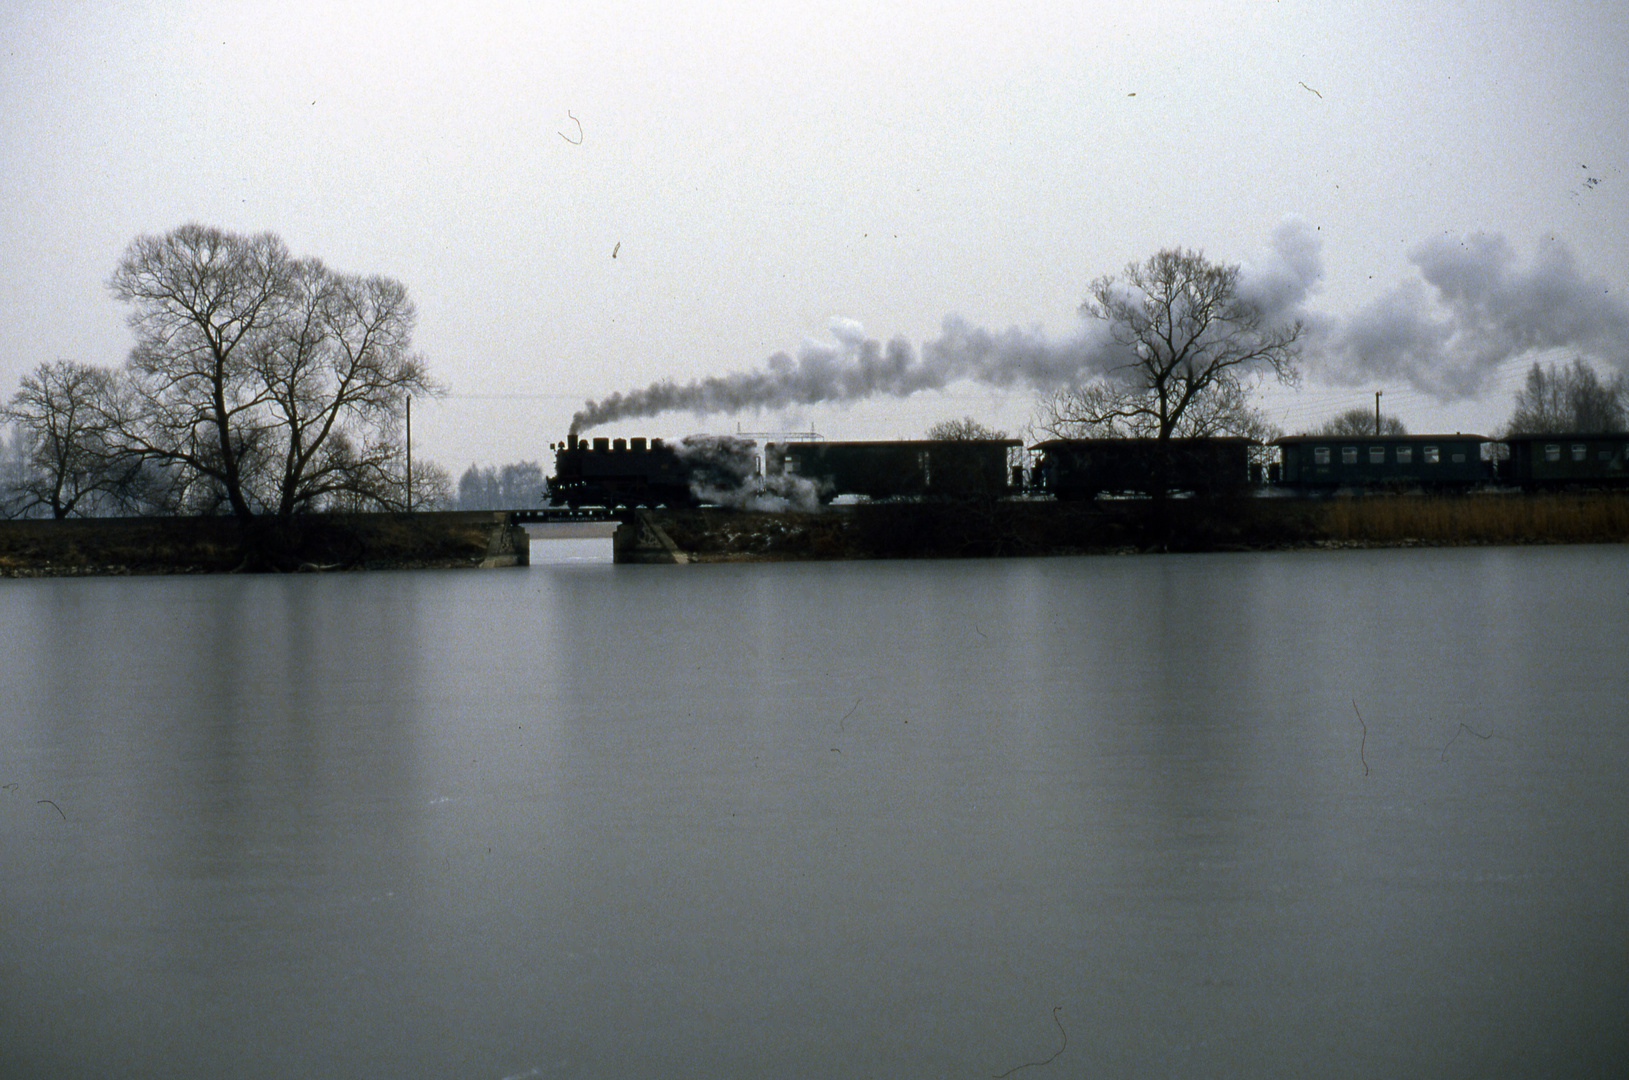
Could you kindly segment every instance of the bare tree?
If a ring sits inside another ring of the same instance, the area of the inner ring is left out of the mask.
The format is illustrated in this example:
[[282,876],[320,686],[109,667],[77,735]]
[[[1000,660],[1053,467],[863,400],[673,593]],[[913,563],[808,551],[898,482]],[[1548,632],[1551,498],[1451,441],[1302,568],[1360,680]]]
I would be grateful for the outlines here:
[[39,507],[58,519],[94,510],[98,496],[114,497],[133,464],[119,455],[109,437],[108,407],[113,395],[114,377],[109,370],[69,360],[42,364],[21,379],[20,388],[0,415],[16,426],[24,466],[12,492],[12,513],[24,513]]
[[410,349],[415,312],[402,285],[388,278],[339,275],[315,260],[293,260],[280,239],[268,233],[248,237],[190,223],[162,236],[143,236],[132,242],[109,283],[114,296],[134,306],[129,320],[137,339],[127,369],[130,377],[113,413],[121,440],[140,458],[179,470],[189,477],[186,501],[195,510],[219,505],[245,521],[264,512],[285,517],[336,500],[388,503],[398,418],[408,393],[433,392],[421,360]]
[[1007,439],[1007,432],[990,428],[970,416],[959,419],[948,419],[936,423],[927,428],[926,437],[931,440],[944,441],[970,441]]
[[[412,476],[412,495],[410,504],[416,511],[432,511],[449,509],[454,503],[453,488],[449,472],[435,461],[424,461],[415,465]],[[405,493],[405,484],[401,490]]]
[[1528,373],[1524,387],[1516,393],[1514,412],[1506,428],[1506,434],[1576,433],[1581,434],[1615,433],[1629,430],[1629,386],[1621,374],[1603,383],[1593,368],[1578,357],[1568,367],[1534,364]]
[[1363,406],[1356,406],[1343,412],[1323,425],[1315,434],[1334,436],[1403,436],[1408,434],[1406,425],[1394,416],[1378,414],[1378,431],[1376,410]]
[[409,504],[405,469],[395,462],[369,476],[367,483],[337,490],[326,498],[324,504],[327,509],[352,512],[385,510],[395,512],[405,512],[410,505],[414,512],[438,511],[454,508],[456,501],[450,476],[447,470],[434,461],[415,460],[411,477],[412,497]]
[[1536,361],[1529,371],[1523,388],[1516,393],[1514,413],[1507,425],[1507,434],[1519,434],[1561,432],[1570,430],[1571,423],[1563,377],[1553,363],[1546,370]]
[[1100,380],[1060,392],[1042,402],[1036,426],[1057,437],[1136,436],[1168,440],[1174,436],[1253,435],[1267,426],[1247,402],[1253,380],[1269,372],[1284,382],[1294,380],[1301,323],[1272,323],[1262,308],[1239,295],[1239,267],[1211,264],[1201,253],[1165,248],[1141,263],[1131,262],[1120,277],[1108,275],[1095,280],[1081,312],[1106,324],[1110,336],[1125,360]]
[[135,306],[128,320],[138,339],[127,366],[132,380],[117,415],[121,436],[145,459],[184,467],[204,480],[241,520],[253,516],[250,489],[245,485],[244,464],[265,451],[268,434],[261,419],[264,392],[254,375],[253,354],[264,349],[283,315],[292,260],[281,240],[268,233],[247,237],[190,223],[162,236],[139,236],[127,249],[108,285],[117,298]]

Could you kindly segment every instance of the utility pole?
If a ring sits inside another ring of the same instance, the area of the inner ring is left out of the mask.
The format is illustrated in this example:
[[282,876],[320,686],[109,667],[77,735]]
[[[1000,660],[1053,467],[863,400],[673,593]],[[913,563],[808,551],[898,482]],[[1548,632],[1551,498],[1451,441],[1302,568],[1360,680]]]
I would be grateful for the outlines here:
[[406,506],[407,512],[412,513],[412,463],[411,442],[412,438],[411,419],[411,406],[412,398],[410,392],[406,397]]
[[1375,434],[1377,437],[1381,435],[1381,418],[1380,399],[1383,392],[1378,390],[1375,393]]

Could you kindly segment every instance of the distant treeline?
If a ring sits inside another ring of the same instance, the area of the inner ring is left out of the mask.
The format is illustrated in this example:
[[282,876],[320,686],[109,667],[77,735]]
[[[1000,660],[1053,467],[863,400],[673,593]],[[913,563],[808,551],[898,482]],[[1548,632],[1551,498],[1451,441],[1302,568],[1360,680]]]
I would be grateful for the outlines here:
[[538,462],[522,461],[497,467],[479,467],[472,464],[459,479],[456,496],[448,508],[460,510],[499,510],[539,508],[546,505],[545,477]]
[[[454,487],[444,469],[431,461],[414,463],[415,511],[473,511],[539,508],[548,505],[544,469],[538,462],[522,461],[496,466],[470,465]],[[30,438],[22,431],[0,427],[0,518],[47,518],[55,516],[48,502],[33,496],[41,484],[32,459]],[[163,499],[142,497],[143,489],[134,484],[128,492],[90,491],[76,504],[68,517],[149,517],[192,516],[186,511]],[[333,509],[360,509],[337,506]]]

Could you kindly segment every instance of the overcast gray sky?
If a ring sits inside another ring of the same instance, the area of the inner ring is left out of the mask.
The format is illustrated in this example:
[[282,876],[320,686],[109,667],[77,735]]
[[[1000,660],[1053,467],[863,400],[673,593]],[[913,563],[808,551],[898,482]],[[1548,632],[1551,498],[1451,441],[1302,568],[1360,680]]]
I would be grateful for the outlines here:
[[[121,364],[131,337],[104,284],[130,239],[191,221],[283,236],[295,254],[403,280],[419,307],[417,343],[450,396],[415,406],[415,443],[456,474],[469,464],[541,459],[586,399],[736,372],[854,363],[866,340],[908,342],[913,363],[950,354],[945,323],[1066,351],[1090,280],[1169,245],[1244,264],[1251,282],[1311,325],[1304,387],[1267,396],[1275,419],[1292,430],[1385,391],[1384,404],[1419,431],[1494,428],[1532,358],[1581,353],[1629,369],[1629,26],[1620,3],[1152,2],[647,4],[9,3],[0,14],[0,359],[4,388],[46,359]],[[812,425],[834,437],[915,437],[932,420],[971,413],[1013,430],[1029,417],[1039,385],[952,365],[944,390],[731,415],[676,414],[605,424],[604,433],[665,435]]]

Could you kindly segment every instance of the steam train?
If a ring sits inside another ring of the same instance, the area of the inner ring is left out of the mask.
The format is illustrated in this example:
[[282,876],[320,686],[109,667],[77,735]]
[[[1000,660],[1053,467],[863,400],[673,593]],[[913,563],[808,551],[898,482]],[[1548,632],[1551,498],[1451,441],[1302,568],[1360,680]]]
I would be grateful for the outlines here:
[[1013,476],[1011,460],[1023,444],[1017,439],[878,441],[874,442],[796,441],[766,443],[761,461],[754,441],[728,436],[692,436],[675,445],[656,439],[570,438],[554,447],[557,472],[548,480],[549,500],[554,506],[694,506],[713,499],[706,498],[747,487],[785,492],[798,484],[811,498],[825,503],[844,495],[870,499],[1004,497],[1022,488],[1022,475]]
[[1050,439],[1025,449],[1017,439],[766,442],[760,459],[753,441],[725,436],[691,437],[674,446],[657,439],[570,438],[554,446],[557,472],[548,480],[550,504],[557,506],[693,506],[717,500],[713,494],[769,479],[806,484],[822,503],[844,496],[869,500],[1033,497],[1084,501],[1102,496],[1145,496],[1161,491],[1205,498],[1272,492],[1307,495],[1384,490],[1454,492],[1490,487],[1534,491],[1592,488],[1629,490],[1629,434],[1537,434],[1496,439],[1457,433],[1396,436],[1287,435],[1265,444],[1244,438],[1126,439]]

